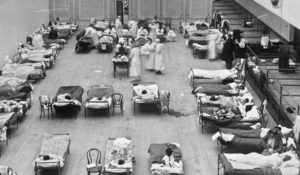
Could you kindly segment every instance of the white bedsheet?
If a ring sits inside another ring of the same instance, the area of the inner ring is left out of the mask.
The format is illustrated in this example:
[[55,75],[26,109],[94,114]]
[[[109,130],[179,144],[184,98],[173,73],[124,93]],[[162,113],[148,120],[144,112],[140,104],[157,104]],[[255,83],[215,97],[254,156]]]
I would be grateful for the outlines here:
[[112,98],[107,98],[109,99],[102,100],[98,100],[94,99],[96,100],[91,99],[90,101],[85,104],[85,106],[86,108],[99,109],[107,108],[111,106],[112,102]]
[[197,69],[193,69],[193,72],[192,74],[192,70],[189,75],[189,79],[191,79],[193,76],[193,74],[194,73],[194,78],[212,79],[219,79],[223,80],[227,78],[236,78],[237,76],[237,71],[233,69],[231,70],[224,69],[220,70],[211,70]]
[[154,173],[160,174],[164,175],[162,174],[168,174],[166,173],[171,174],[171,173],[178,174],[184,174],[183,169],[183,165],[182,161],[178,161],[180,162],[175,164],[178,165],[173,167],[166,166],[162,164],[158,164],[156,163],[152,164],[150,170]]

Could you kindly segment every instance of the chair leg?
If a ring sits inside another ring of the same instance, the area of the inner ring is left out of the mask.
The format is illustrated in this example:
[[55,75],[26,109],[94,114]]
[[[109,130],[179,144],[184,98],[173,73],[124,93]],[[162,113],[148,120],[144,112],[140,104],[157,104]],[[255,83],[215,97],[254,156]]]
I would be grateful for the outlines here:
[[121,110],[121,116],[123,117],[124,110],[123,109],[123,103],[122,101],[120,106]]
[[40,116],[40,120],[42,116],[42,109],[40,109],[41,111]]
[[86,107],[85,109],[85,118],[86,116]]
[[112,116],[114,116],[114,113],[115,105],[113,105],[112,112]]
[[134,103],[134,116],[135,114],[135,101]]

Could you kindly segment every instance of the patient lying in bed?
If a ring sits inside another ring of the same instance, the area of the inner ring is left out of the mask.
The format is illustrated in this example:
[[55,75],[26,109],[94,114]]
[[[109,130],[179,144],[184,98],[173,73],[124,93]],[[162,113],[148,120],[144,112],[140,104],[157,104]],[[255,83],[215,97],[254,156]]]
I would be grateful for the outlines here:
[[237,77],[237,71],[236,69],[226,70],[228,69],[216,70],[211,70],[197,69],[193,69],[193,71],[191,71],[189,75],[189,79],[194,78],[211,79],[225,79],[230,77],[235,78]]
[[78,100],[74,99],[72,99],[72,96],[70,94],[66,93],[65,94],[61,94],[57,96],[57,102],[59,103],[53,103],[57,106],[63,106],[71,103],[75,103],[75,105],[80,106],[81,106],[81,104]]
[[137,85],[133,87],[134,91],[136,94],[135,98],[134,96],[133,99],[133,100],[138,99],[144,100],[148,101],[146,100],[152,101],[158,98],[158,86],[155,84],[151,85]]
[[214,95],[210,96],[205,94],[197,94],[198,103],[202,102],[201,103],[202,105],[206,105],[215,106],[222,108],[227,108],[234,107],[248,103],[253,103],[253,95],[252,97],[251,93],[247,93],[242,96],[230,96],[218,95]]
[[[297,156],[295,152],[291,151],[280,154],[276,153],[268,156],[265,156],[261,154],[256,153],[244,154],[224,154],[226,157],[230,162],[234,169],[246,169],[263,168],[267,168],[280,169],[283,175],[286,174],[294,174],[289,171],[289,173],[285,173],[287,170],[287,168],[298,168],[299,166],[299,161]],[[295,174],[298,174],[298,170],[297,173]]]
[[85,107],[92,108],[97,108],[95,109],[104,108],[110,107],[112,102],[112,98],[110,97],[108,98],[104,96],[103,97],[99,98],[101,97],[94,97],[88,101],[85,105]]

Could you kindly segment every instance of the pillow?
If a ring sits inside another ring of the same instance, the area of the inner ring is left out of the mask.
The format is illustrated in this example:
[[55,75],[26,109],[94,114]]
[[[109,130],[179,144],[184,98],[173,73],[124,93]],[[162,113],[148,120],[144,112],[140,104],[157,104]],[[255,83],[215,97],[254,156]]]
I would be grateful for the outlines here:
[[285,135],[289,135],[292,131],[292,129],[291,128],[287,128],[283,126],[279,125],[277,126],[281,128],[281,131],[284,136]]

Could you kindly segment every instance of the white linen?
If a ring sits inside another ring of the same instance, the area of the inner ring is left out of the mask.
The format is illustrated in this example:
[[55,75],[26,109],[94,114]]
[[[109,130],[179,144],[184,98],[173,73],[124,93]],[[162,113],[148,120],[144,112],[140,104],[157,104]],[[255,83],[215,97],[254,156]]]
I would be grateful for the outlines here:
[[[213,79],[220,79],[222,80],[228,78],[233,78],[237,77],[237,71],[233,69],[231,70],[224,69],[220,70],[213,70],[197,69],[193,69],[194,77],[195,78]],[[190,72],[189,77],[192,77],[192,72]]]
[[154,69],[158,71],[163,71],[165,69],[164,62],[164,54],[165,56],[164,48],[165,48],[164,44],[161,43],[157,43],[156,45],[155,52],[155,64]]
[[107,100],[104,96],[105,99],[98,100],[96,99],[92,99],[88,102],[85,105],[86,108],[101,109],[110,107],[112,103],[112,98],[108,98]]

